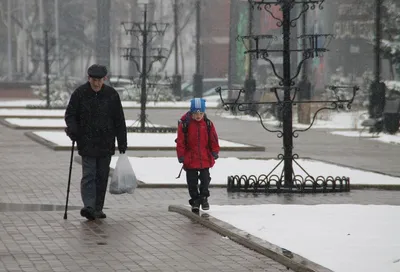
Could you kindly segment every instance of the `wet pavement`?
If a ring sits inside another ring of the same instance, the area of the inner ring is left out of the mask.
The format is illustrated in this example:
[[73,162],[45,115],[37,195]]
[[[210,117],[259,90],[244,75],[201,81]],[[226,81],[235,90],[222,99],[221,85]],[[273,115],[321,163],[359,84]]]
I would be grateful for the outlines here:
[[[168,212],[168,205],[186,205],[188,197],[187,190],[182,188],[169,189],[138,188],[133,195],[107,195],[105,204],[107,219],[88,222],[78,214],[81,206],[80,185],[81,165],[74,162],[72,175],[68,219],[63,219],[70,154],[64,151],[53,151],[23,135],[24,131],[14,130],[0,126],[0,186],[0,221],[2,225],[0,232],[0,271],[287,271],[285,267],[260,254],[256,253],[225,238],[179,214]],[[224,188],[212,188],[210,203],[241,205],[269,203],[288,204],[355,204],[400,205],[400,191],[354,190],[348,193],[293,195],[287,194],[275,195],[236,193],[228,193]],[[263,157],[278,150],[263,152]],[[127,152],[128,155],[139,155],[139,152]],[[230,136],[221,128],[224,138]],[[175,156],[174,152],[166,152],[167,156]],[[377,170],[384,172],[385,167],[380,169],[377,163]],[[321,139],[314,139],[318,146]],[[395,163],[385,166],[391,169]],[[371,156],[378,152],[372,149]],[[232,135],[232,140],[238,136]],[[311,135],[317,136],[319,132]],[[235,152],[228,155],[241,153]]]
[[[31,204],[11,203],[0,203],[0,212],[26,212],[47,211],[64,211],[65,209],[65,205],[59,205],[39,204]],[[81,208],[82,207],[76,206],[68,206],[69,210],[76,210]]]
[[[24,136],[22,131],[0,127],[0,149],[2,153],[0,157],[0,182],[1,186],[0,197],[0,271],[164,271],[269,271],[273,272],[286,271],[286,267],[266,257],[225,238],[179,214],[168,212],[168,204],[187,204],[187,191],[183,189],[137,189],[134,195],[107,195],[105,211],[107,219],[89,222],[78,214],[81,204],[79,187],[81,166],[74,162],[71,183],[68,219],[63,219],[70,156],[69,152],[58,152],[48,149]],[[226,196],[226,191],[222,190],[218,193],[222,199]]]
[[0,217],[3,227],[0,231],[0,271],[156,271],[282,271],[286,271],[285,267],[261,255],[255,253],[199,225],[180,215],[161,211],[144,211],[124,209],[110,211],[106,220],[89,222],[78,217],[76,212],[71,214],[68,220],[61,219],[61,213],[54,212],[0,213]]

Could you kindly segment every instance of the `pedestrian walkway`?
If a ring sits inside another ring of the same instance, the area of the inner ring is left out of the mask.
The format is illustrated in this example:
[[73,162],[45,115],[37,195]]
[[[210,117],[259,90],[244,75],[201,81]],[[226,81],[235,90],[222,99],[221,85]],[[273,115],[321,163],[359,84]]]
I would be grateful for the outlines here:
[[[67,221],[63,218],[70,154],[66,151],[53,151],[29,139],[20,131],[0,126],[0,187],[0,221],[2,225],[0,232],[0,271],[172,271],[287,271],[284,266],[262,255],[252,251],[229,240],[177,213],[168,212],[168,205],[187,205],[187,189],[161,189],[138,188],[133,195],[122,195],[116,196],[108,194],[105,202],[107,219],[90,222],[80,216],[81,199],[79,188],[81,166],[74,162],[71,185],[70,208]],[[210,204],[256,204],[261,203],[296,204],[348,203],[400,205],[400,192],[363,190],[347,193],[320,195],[256,195],[241,193],[227,193],[226,189],[212,188],[211,193]],[[127,154],[134,155],[134,151]]]
[[[0,271],[164,271],[286,271],[285,267],[266,257],[250,250],[205,228],[185,217],[168,211],[168,205],[173,203],[186,204],[187,194],[185,190],[169,190],[137,189],[134,195],[107,196],[106,205],[107,220],[89,222],[80,216],[78,208],[81,204],[79,189],[80,165],[74,163],[71,185],[70,205],[76,208],[69,211],[67,220],[63,220],[63,210],[56,207],[63,207],[65,199],[70,153],[53,151],[25,137],[23,132],[0,127],[0,163],[1,171],[0,182],[2,190],[0,192],[1,205],[0,220],[2,227],[0,231]],[[54,205],[56,211],[22,211],[23,205],[9,205],[5,203],[24,204],[49,204]],[[8,205],[9,211],[4,211]]]

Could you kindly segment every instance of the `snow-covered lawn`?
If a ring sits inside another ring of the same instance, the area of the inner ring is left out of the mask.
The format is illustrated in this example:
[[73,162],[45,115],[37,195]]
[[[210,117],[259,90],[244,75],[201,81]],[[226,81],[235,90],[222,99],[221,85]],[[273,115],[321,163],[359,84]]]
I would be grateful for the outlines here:
[[[166,147],[175,148],[176,145],[175,140],[178,134],[174,133],[127,133],[127,137],[128,147]],[[33,135],[34,134],[60,147],[71,147],[71,142],[70,138],[66,135],[64,131],[33,131]],[[221,147],[238,147],[242,148],[251,147],[248,145],[242,144],[224,140],[220,139],[219,143]]]
[[[56,119],[57,118],[5,118],[5,122],[6,121],[11,124],[16,126],[30,128],[40,127],[55,128],[65,127],[66,125],[64,119],[60,118]],[[126,120],[126,125],[129,127],[133,126],[138,127],[140,126],[140,123],[135,120]],[[151,127],[167,127],[167,126],[156,124],[152,124],[148,126]]]
[[[0,101],[0,108],[19,108],[29,106],[37,106],[37,107],[46,105],[46,101],[41,100],[37,99],[33,99],[29,100],[6,100]],[[150,101],[146,103],[146,107],[151,108],[189,108],[190,105],[188,101],[181,101],[171,102],[173,101],[155,102]],[[123,108],[140,108],[140,103],[132,101],[122,101]],[[213,98],[214,99],[206,99],[208,108],[218,108],[219,102],[218,100]]]
[[235,206],[220,206],[211,204],[211,208],[208,212],[210,215],[250,234],[291,251],[336,272],[375,272],[379,271],[392,272],[400,272],[400,236],[398,232],[400,228],[400,206],[376,205],[281,205],[276,204]]
[[8,107],[12,108],[13,107],[25,107],[29,105],[30,106],[44,106],[46,105],[46,101],[41,100],[37,99],[23,99],[19,100],[6,100],[0,101],[0,107],[4,108]]
[[65,110],[59,109],[50,110],[40,109],[20,109],[4,108],[0,108],[0,117],[48,117],[52,117],[63,118],[65,114]]
[[[385,81],[386,87],[389,89],[393,89],[399,91],[400,91],[400,81]],[[399,47],[400,49],[400,45],[399,43]]]
[[349,137],[354,137],[365,138],[371,140],[378,141],[386,143],[395,144],[400,144],[400,136],[398,135],[393,135],[381,133],[377,135],[373,135],[367,131],[360,134],[358,131],[334,131],[330,132],[331,134]]
[[[175,179],[181,167],[176,158],[170,157],[129,157],[129,159],[138,179],[145,183],[154,184],[186,184],[185,175],[182,175],[180,179]],[[350,178],[350,184],[371,184],[393,185],[400,184],[400,178],[359,170],[339,166],[318,161],[299,159],[298,162],[310,175],[317,176],[346,176]],[[212,178],[211,183],[216,184],[227,184],[227,177],[231,175],[259,175],[269,173],[279,161],[274,159],[265,160],[251,159],[225,158],[219,158],[214,167],[209,170]],[[118,158],[118,155],[112,157],[110,167],[114,169]],[[298,166],[294,164],[294,169],[295,173],[302,174],[304,173]],[[280,173],[284,164],[281,164],[275,171],[275,173]],[[155,164],[157,167],[157,171],[153,171],[148,169],[154,169]]]
[[[323,129],[332,129],[355,130],[362,129],[361,123],[368,118],[367,112],[365,111],[338,112],[333,112],[325,111],[318,114],[312,128]],[[248,121],[260,121],[258,117],[254,117],[246,115],[232,115],[226,112],[222,112],[221,117],[232,119],[236,119]],[[303,129],[308,127],[310,125],[299,124],[297,121],[297,117],[294,113],[293,118],[293,127],[299,129]],[[273,118],[268,119],[264,119],[263,122],[264,124],[272,126],[278,126],[280,122]]]

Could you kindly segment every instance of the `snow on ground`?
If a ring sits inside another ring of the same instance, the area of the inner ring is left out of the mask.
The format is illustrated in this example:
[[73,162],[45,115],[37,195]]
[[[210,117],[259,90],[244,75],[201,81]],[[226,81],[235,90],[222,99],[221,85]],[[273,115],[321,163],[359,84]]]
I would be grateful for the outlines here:
[[[368,117],[366,111],[339,112],[329,112],[319,113],[312,127],[312,128],[325,129],[345,129],[349,130],[362,129],[361,123]],[[237,119],[247,121],[260,121],[259,117],[254,117],[246,115],[232,115],[226,112],[221,114],[221,117],[232,119]],[[274,118],[267,119],[263,119],[263,123],[267,125],[273,126],[277,126],[281,123]],[[293,127],[299,129],[303,129],[308,127],[310,125],[299,124],[297,121],[297,117],[294,113],[293,118]]]
[[[127,133],[127,137],[128,147],[175,147],[176,145],[175,140],[178,134],[174,133]],[[42,138],[59,146],[67,147],[71,147],[71,142],[70,138],[66,135],[64,131],[33,131],[33,133]],[[219,139],[219,143],[221,147],[250,147],[247,145]]]
[[400,144],[400,136],[398,135],[393,135],[381,133],[377,135],[369,133],[368,131],[361,133],[357,131],[332,131],[331,134],[349,137],[353,137],[366,138],[370,140],[379,141],[385,143],[396,144]]
[[385,81],[386,87],[389,89],[394,89],[398,91],[400,91],[400,81]]
[[210,209],[207,213],[216,218],[226,222],[244,231],[269,242],[289,250],[336,272],[375,272],[380,271],[391,272],[400,271],[400,236],[396,234],[400,228],[400,206],[376,205],[282,205],[277,204],[234,206],[218,206],[211,203]]
[[[146,157],[142,158],[136,157],[129,157],[129,159],[138,179],[145,183],[154,184],[186,184],[185,175],[182,175],[180,179],[175,179],[181,167],[176,158],[166,157]],[[315,176],[345,176],[350,177],[350,184],[382,184],[389,185],[400,184],[400,178],[359,170],[339,166],[332,164],[311,160],[298,159],[298,163],[311,175]],[[214,167],[209,170],[212,178],[211,183],[216,184],[227,184],[227,177],[231,175],[255,175],[268,174],[275,166],[280,161],[273,159],[266,160],[250,159],[226,158],[218,158]],[[110,167],[114,169],[119,156],[113,156],[111,162]],[[295,163],[294,170],[296,174],[304,174]],[[283,162],[274,173],[281,173]],[[155,164],[157,167],[157,171],[152,171],[148,169],[154,169]],[[67,145],[70,146],[70,141]]]
[[[33,106],[37,106],[37,107],[46,105],[46,101],[41,100],[37,99],[30,100],[6,100],[0,101],[0,107],[5,108]],[[150,101],[146,103],[146,107],[151,108],[165,107],[170,108],[189,108],[190,105],[188,101],[180,101],[174,102],[170,101],[166,101],[156,102]],[[206,99],[208,108],[217,108],[220,102],[217,98],[211,98],[210,99]],[[133,101],[122,101],[123,107],[132,107],[139,108],[141,103]]]
[[[47,127],[51,128],[53,127],[55,128],[62,127],[66,126],[64,119],[60,118],[61,119],[51,118],[5,118],[6,121],[11,124],[18,126],[30,128],[39,127]],[[129,127],[135,125],[135,127],[139,127],[140,123],[135,120],[126,120],[126,125]],[[165,127],[167,126],[156,124],[150,124],[149,127]]]
[[50,117],[58,117],[63,118],[65,114],[65,110],[59,109],[50,110],[38,109],[10,109],[0,108],[0,117],[16,116],[20,117],[29,116],[36,117],[41,116]]
[[46,101],[41,100],[37,99],[31,99],[25,100],[20,99],[22,100],[6,100],[0,101],[0,107],[26,107],[27,105],[38,106],[44,106],[46,105]]

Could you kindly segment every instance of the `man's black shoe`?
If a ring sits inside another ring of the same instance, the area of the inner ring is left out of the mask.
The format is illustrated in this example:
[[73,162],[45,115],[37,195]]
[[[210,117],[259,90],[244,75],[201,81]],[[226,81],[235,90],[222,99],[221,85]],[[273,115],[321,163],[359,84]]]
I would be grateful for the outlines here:
[[85,207],[81,209],[80,213],[82,217],[86,217],[89,220],[95,220],[94,210],[90,207]]
[[97,218],[104,219],[107,217],[105,213],[102,211],[96,211],[95,214],[96,219]]

